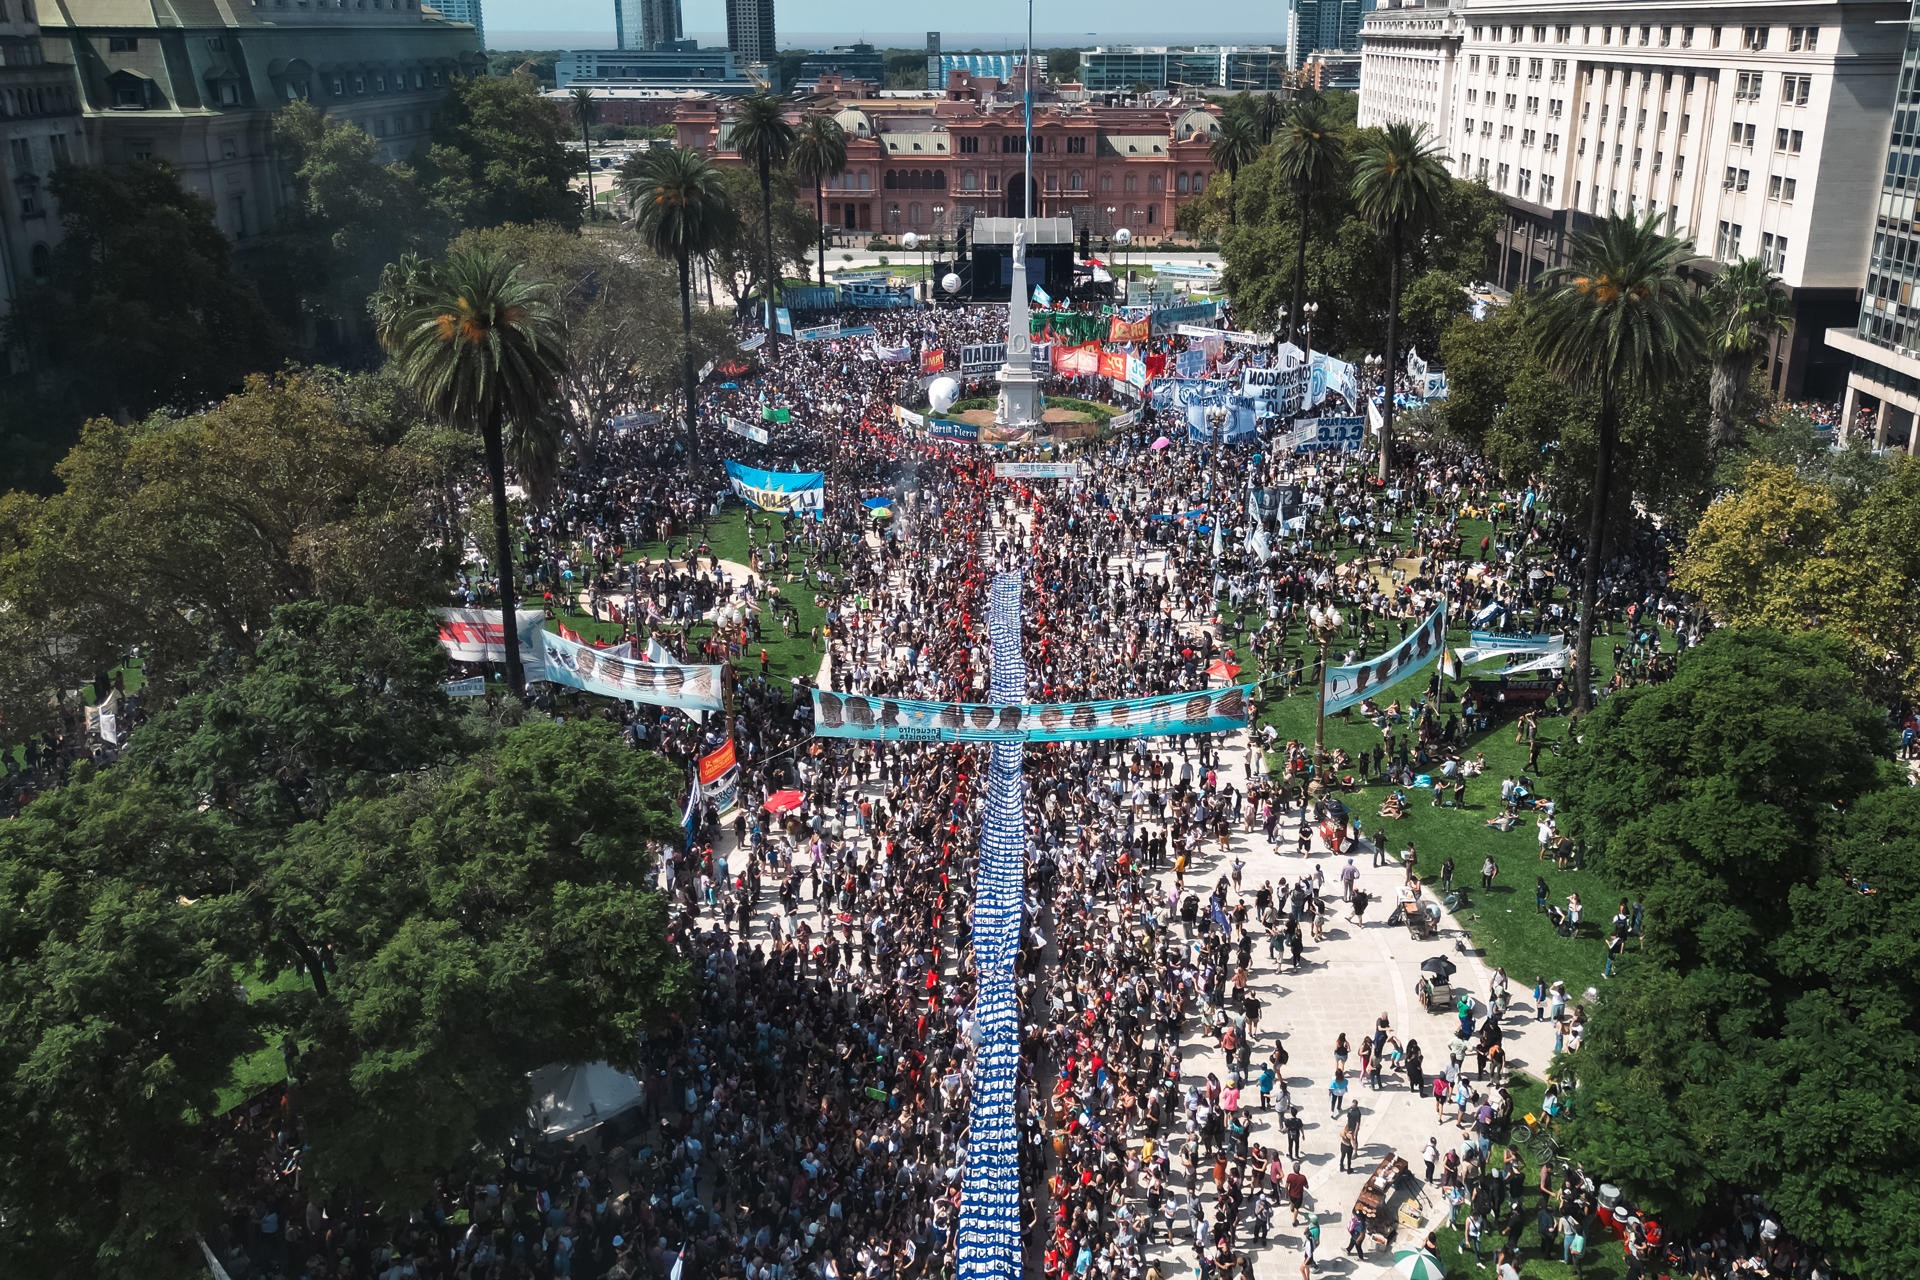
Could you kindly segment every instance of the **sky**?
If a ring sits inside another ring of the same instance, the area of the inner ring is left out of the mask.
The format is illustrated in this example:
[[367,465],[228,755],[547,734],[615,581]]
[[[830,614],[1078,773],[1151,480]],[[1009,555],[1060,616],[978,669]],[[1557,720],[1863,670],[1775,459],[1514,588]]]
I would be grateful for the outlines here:
[[[1272,11],[1271,30],[1169,31],[1169,19],[1179,11],[1160,0],[1106,0],[1102,5],[1070,8],[1057,3],[1035,4],[1036,45],[1142,42],[1284,42],[1284,18],[1279,4],[1259,8]],[[911,10],[892,0],[777,0],[776,23],[781,45],[832,43],[863,39],[879,44],[923,48],[926,32],[956,18],[955,9],[944,4],[925,4]],[[612,46],[614,0],[484,0],[488,43],[494,47],[513,47],[503,36],[600,36],[593,44]],[[978,0],[965,6],[963,21],[943,30],[943,41],[949,49],[1016,44],[1024,39],[1027,9],[1019,0]],[[725,0],[682,0],[683,29],[705,43],[724,43]],[[916,12],[923,16],[917,26],[909,16]],[[587,48],[588,40],[576,39],[571,41]],[[1252,16],[1251,8],[1234,16]]]

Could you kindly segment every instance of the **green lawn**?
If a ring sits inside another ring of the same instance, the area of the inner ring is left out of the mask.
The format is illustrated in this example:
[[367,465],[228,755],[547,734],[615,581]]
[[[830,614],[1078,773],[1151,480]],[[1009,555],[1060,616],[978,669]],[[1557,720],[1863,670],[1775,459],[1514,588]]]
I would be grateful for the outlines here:
[[[284,1081],[286,1077],[285,1062],[280,1046],[283,1029],[270,1027],[263,1030],[261,1046],[233,1060],[230,1081],[217,1095],[216,1113],[225,1114],[268,1086]],[[249,1003],[256,1003],[291,990],[308,987],[308,978],[290,967],[269,976],[237,964],[234,969],[235,985],[245,988]]]
[[[1513,830],[1501,833],[1484,824],[1500,812],[1499,789],[1503,776],[1529,777],[1540,795],[1552,799],[1552,752],[1543,745],[1538,770],[1527,771],[1528,746],[1516,741],[1515,714],[1496,715],[1489,730],[1467,736],[1463,759],[1484,752],[1487,770],[1468,784],[1466,808],[1433,808],[1430,790],[1408,789],[1407,817],[1385,820],[1378,813],[1389,787],[1370,785],[1342,797],[1368,837],[1381,830],[1394,852],[1413,844],[1422,876],[1435,885],[1447,856],[1455,862],[1454,886],[1467,886],[1471,903],[1461,917],[1487,964],[1505,967],[1516,988],[1530,988],[1536,976],[1565,979],[1572,995],[1602,982],[1605,929],[1622,894],[1596,873],[1561,870],[1539,857],[1537,824],[1527,813]],[[1312,661],[1303,636],[1293,635],[1287,653],[1307,655],[1307,681],[1290,696],[1272,701],[1258,719],[1276,727],[1279,745],[1294,739],[1311,747],[1316,707],[1311,685]],[[1353,755],[1382,743],[1382,733],[1352,709],[1327,717],[1327,750],[1343,748]],[[1564,908],[1567,894],[1578,893],[1586,910],[1579,936],[1561,939],[1535,905],[1535,876],[1546,878],[1550,901]],[[1594,658],[1604,680],[1611,676],[1613,644],[1624,637],[1605,632],[1594,635]],[[1424,688],[1426,671],[1393,688],[1386,700],[1415,701]],[[1567,735],[1567,719],[1541,717],[1539,735],[1543,743],[1556,742]],[[1440,714],[1457,713],[1465,680],[1447,682]],[[1479,868],[1490,854],[1501,868],[1491,892],[1480,892]],[[1461,521],[1464,545],[1474,547],[1491,528],[1485,521]],[[1471,627],[1464,622],[1449,629],[1449,645],[1465,645]],[[1468,675],[1498,669],[1494,666],[1470,669]],[[1635,963],[1631,947],[1621,964]]]
[[[1519,1268],[1528,1280],[1574,1280],[1575,1271],[1562,1260],[1558,1244],[1550,1255],[1543,1255],[1534,1212],[1539,1207],[1538,1163],[1524,1146],[1516,1148],[1526,1170],[1526,1225],[1519,1242],[1521,1253]],[[1495,1280],[1495,1261],[1503,1241],[1497,1223],[1487,1224],[1478,1264],[1471,1251],[1461,1253],[1462,1231],[1445,1227],[1436,1230],[1438,1257],[1451,1280]],[[1588,1280],[1623,1280],[1626,1271],[1624,1249],[1605,1228],[1596,1223],[1578,1274]],[[1541,1080],[1515,1072],[1507,1085],[1515,1101],[1514,1118],[1538,1112],[1545,1091]],[[1435,1189],[1429,1210],[1431,1223],[1446,1221],[1446,1202]],[[1497,1168],[1504,1157],[1506,1134],[1496,1134],[1488,1168]],[[1400,1247],[1418,1247],[1418,1239],[1401,1238]]]
[[[822,655],[807,638],[810,629],[824,626],[825,610],[816,603],[817,592],[798,581],[795,566],[796,582],[786,582],[782,573],[773,585],[797,606],[798,620],[793,637],[787,637],[771,610],[761,613],[762,638],[748,647],[748,659],[736,664],[743,676],[759,674],[758,652],[765,647],[770,677],[812,677],[818,673]],[[720,516],[707,523],[705,537],[712,554],[743,564],[749,564],[747,522],[750,516],[757,531],[757,544],[763,549],[784,537],[788,516],[754,511],[729,503]],[[629,550],[627,560],[643,557],[656,561],[670,553],[677,561],[686,555],[689,540],[684,536],[673,539],[671,547],[657,542]],[[712,624],[701,622],[689,629],[695,638],[711,634]],[[606,624],[598,624],[611,639],[619,630]],[[569,619],[568,625],[585,633],[585,628]]]

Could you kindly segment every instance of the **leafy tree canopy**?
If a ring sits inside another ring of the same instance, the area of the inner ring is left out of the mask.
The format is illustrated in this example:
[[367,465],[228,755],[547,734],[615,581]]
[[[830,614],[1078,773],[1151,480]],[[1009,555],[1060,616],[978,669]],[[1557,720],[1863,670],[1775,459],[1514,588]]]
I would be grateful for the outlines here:
[[243,392],[194,417],[159,416],[128,426],[96,418],[57,470],[65,488],[46,498],[11,493],[0,499],[0,628],[11,656],[0,664],[0,718],[15,735],[47,724],[59,693],[94,678],[138,645],[161,692],[214,652],[251,653],[278,606],[290,600],[421,604],[438,598],[457,530],[433,522],[463,460],[425,436],[394,443],[406,411],[357,390],[382,386],[377,380],[293,375],[251,378]]
[[161,161],[111,167],[60,166],[48,184],[61,209],[62,236],[50,257],[46,281],[23,291],[5,326],[6,344],[24,344],[35,363],[58,370],[69,410],[136,418],[161,408],[190,409],[238,387],[245,375],[276,362],[285,344],[252,285],[235,271],[226,237],[214,222],[211,202],[183,187],[176,173]]
[[1679,585],[1698,596],[1715,620],[1734,626],[1758,624],[1830,633],[1843,647],[1875,693],[1890,700],[1920,696],[1920,546],[1920,461],[1904,458],[1884,466],[1883,477],[1860,494],[1843,474],[1820,479],[1775,462],[1752,462],[1733,491],[1712,504],[1693,532],[1679,566]]
[[569,187],[576,165],[568,149],[576,133],[570,110],[544,99],[533,76],[516,74],[504,77],[471,77],[456,80],[435,129],[433,144],[417,159],[430,196],[447,219],[455,226],[481,227],[512,223],[551,223],[574,229],[581,225],[583,196]]
[[[1305,299],[1321,304],[1312,335],[1314,347],[1356,357],[1378,352],[1389,306],[1385,235],[1361,218],[1354,206],[1349,173],[1343,172],[1313,195],[1306,217],[1307,251]],[[1215,196],[1212,183],[1199,203],[1218,208],[1195,231],[1219,234],[1227,287],[1235,300],[1236,312],[1258,326],[1270,325],[1279,307],[1290,304],[1296,246],[1303,229],[1296,191],[1278,172],[1274,148],[1268,147],[1235,178],[1238,224],[1228,228],[1225,195]],[[1408,243],[1401,311],[1404,340],[1431,358],[1447,325],[1467,308],[1461,287],[1482,274],[1505,212],[1499,197],[1482,184],[1454,179],[1445,184],[1436,221]],[[1326,95],[1330,122],[1340,134],[1349,157],[1376,131],[1357,130],[1341,113],[1341,95]]]
[[1904,787],[1883,790],[1885,730],[1833,639],[1756,629],[1719,632],[1683,658],[1672,681],[1614,695],[1583,720],[1580,741],[1554,777],[1572,830],[1608,875],[1646,905],[1645,957],[1632,952],[1593,1009],[1583,1049],[1566,1064],[1579,1083],[1571,1135],[1580,1154],[1677,1226],[1734,1191],[1765,1196],[1788,1231],[1827,1247],[1843,1270],[1888,1280],[1909,1270],[1920,1205],[1910,1174],[1912,1144],[1920,1135],[1920,1023],[1915,988],[1916,893],[1920,884],[1920,794]]
[[[185,1276],[199,1271],[191,1240],[222,1213],[221,1190],[245,1179],[263,1154],[213,1117],[236,1058],[288,1040],[299,1050],[291,1096],[311,1149],[306,1165],[317,1186],[418,1204],[441,1177],[494,1158],[525,1113],[527,1072],[552,1061],[633,1060],[637,1036],[684,998],[687,977],[665,943],[666,904],[651,887],[654,842],[676,835],[678,771],[659,757],[632,751],[607,722],[533,720],[508,728],[453,708],[437,686],[443,665],[433,625],[421,612],[307,604],[283,607],[254,651],[208,669],[202,685],[144,726],[119,764],[43,796],[0,834],[0,1114],[0,1244],[20,1269],[59,1278]],[[235,992],[239,974],[275,975],[298,967],[305,980],[247,1002]]]
[[[464,233],[449,247],[452,253],[495,251],[518,263],[523,274],[551,285],[568,359],[558,411],[566,419],[573,448],[587,452],[599,439],[611,414],[657,401],[677,386],[681,370],[680,321],[676,265],[635,251],[630,232],[606,230],[575,234],[553,227],[508,226]],[[703,309],[694,315],[695,363],[701,365],[731,349],[731,338],[722,312]]]

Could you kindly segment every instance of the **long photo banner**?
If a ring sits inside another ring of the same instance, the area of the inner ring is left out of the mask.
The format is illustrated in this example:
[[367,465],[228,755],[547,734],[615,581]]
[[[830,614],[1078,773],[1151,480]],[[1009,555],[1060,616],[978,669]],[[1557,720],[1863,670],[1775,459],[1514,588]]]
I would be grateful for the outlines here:
[[[451,659],[462,662],[503,664],[506,660],[502,611],[497,609],[444,608],[440,612],[440,643]],[[524,675],[529,680],[543,679],[544,648],[541,641],[544,625],[543,609],[517,610],[515,627]]]
[[1446,628],[1447,610],[1444,598],[1428,618],[1404,640],[1380,656],[1352,666],[1328,666],[1325,680],[1325,710],[1331,712],[1347,709],[1416,673],[1443,648]]
[[610,657],[605,651],[546,633],[546,679],[552,683],[622,700],[692,710],[722,710],[721,669],[718,665],[670,665],[632,658]]
[[925,742],[1046,742],[1230,731],[1245,727],[1254,686],[1246,685],[1136,699],[1038,705],[1008,705],[925,702],[814,691],[815,734],[829,737]]
[[1457,678],[1463,668],[1497,657],[1514,658],[1544,653],[1563,647],[1559,639],[1549,634],[1502,634],[1475,630],[1470,632],[1469,646],[1452,648],[1441,656],[1442,673],[1450,678]]
[[777,473],[746,466],[728,459],[724,464],[732,489],[746,502],[762,510],[786,514],[811,514],[820,519],[824,508],[824,472]]

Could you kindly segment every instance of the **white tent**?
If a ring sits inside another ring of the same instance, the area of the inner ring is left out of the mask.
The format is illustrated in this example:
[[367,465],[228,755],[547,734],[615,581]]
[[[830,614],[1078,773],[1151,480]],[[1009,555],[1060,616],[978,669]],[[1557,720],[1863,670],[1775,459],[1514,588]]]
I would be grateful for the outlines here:
[[616,1117],[640,1105],[645,1091],[637,1079],[603,1062],[576,1066],[556,1064],[538,1069],[530,1077],[533,1115],[543,1138],[552,1141],[567,1139]]

